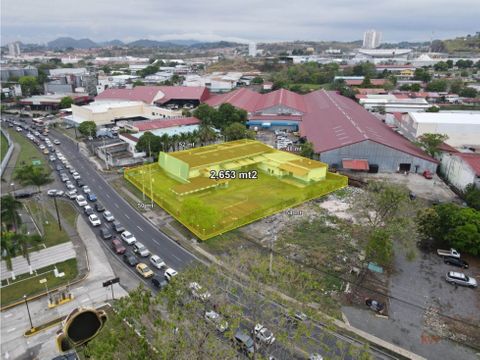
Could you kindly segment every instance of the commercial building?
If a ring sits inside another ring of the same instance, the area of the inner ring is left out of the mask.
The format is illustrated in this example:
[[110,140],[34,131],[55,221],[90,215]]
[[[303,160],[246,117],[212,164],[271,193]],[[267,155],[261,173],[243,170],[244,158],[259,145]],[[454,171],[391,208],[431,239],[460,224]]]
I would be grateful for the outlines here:
[[422,112],[411,112],[397,125],[407,137],[413,140],[426,133],[443,134],[448,136],[446,143],[453,147],[472,146],[480,146],[480,112],[470,111],[441,111],[436,113]]
[[252,57],[255,57],[257,55],[257,51],[256,44],[255,42],[250,42],[248,48],[248,55]]
[[24,76],[32,76],[37,77],[38,75],[38,69],[32,66],[27,66],[23,68],[15,67],[2,67],[0,70],[0,80],[3,82],[9,81],[12,77],[17,79]]
[[362,47],[366,49],[374,49],[378,47],[380,45],[382,37],[382,33],[378,31],[374,30],[369,30],[365,32],[364,33],[363,42],[363,46]]
[[403,171],[422,172],[426,170],[435,172],[438,162],[408,140],[398,134],[354,101],[342,96],[335,92],[329,92],[321,90],[315,91],[303,96],[283,89],[266,94],[261,94],[242,88],[223,95],[213,96],[205,102],[212,106],[218,106],[223,103],[229,103],[248,112],[248,123],[250,127],[269,128],[276,127],[287,128],[294,131],[298,129],[301,135],[313,143],[316,156],[321,161],[338,168],[359,170],[357,167],[374,171],[391,172]]
[[44,111],[58,110],[60,107],[60,103],[63,97],[71,97],[74,104],[79,105],[87,104],[91,99],[90,95],[83,93],[64,93],[62,94],[38,95],[25,98],[19,101],[19,104],[26,106],[28,106],[33,110],[46,110]]
[[230,91],[238,86],[243,75],[243,73],[239,72],[214,72],[214,73],[202,76],[194,74],[195,75],[186,75],[183,84],[185,86],[191,86],[204,87],[208,88],[212,92],[223,92]]
[[358,100],[359,104],[369,111],[377,111],[381,110],[387,113],[402,112],[400,113],[415,112],[423,112],[431,106],[424,98],[411,98],[402,94],[357,94],[356,97]]
[[21,55],[20,44],[20,42],[14,42],[8,44],[9,55],[13,57],[17,57]]
[[445,177],[453,186],[462,191],[469,185],[473,184],[480,189],[480,153],[470,153],[454,152],[442,152],[440,170]]

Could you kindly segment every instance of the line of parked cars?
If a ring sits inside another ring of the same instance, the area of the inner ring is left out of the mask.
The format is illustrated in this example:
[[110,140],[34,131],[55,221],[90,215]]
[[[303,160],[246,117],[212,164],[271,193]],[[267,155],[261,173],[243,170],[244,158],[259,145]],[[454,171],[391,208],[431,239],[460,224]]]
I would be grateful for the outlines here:
[[[445,278],[446,282],[456,286],[458,285],[465,286],[472,288],[476,288],[478,285],[476,279],[461,272],[454,271],[450,271],[446,273]],[[453,249],[447,250],[437,249],[437,254],[443,257],[444,263],[450,265],[466,269],[469,267],[469,264],[461,258],[461,256],[459,252],[452,248]]]

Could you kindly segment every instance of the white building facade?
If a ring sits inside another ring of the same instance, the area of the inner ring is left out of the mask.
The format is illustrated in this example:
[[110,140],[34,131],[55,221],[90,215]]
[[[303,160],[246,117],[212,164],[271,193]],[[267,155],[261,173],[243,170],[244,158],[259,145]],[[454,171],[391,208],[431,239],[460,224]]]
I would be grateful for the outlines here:
[[373,30],[369,30],[364,33],[363,42],[363,48],[368,49],[373,49],[377,48],[380,44],[381,43],[382,33],[372,29]]

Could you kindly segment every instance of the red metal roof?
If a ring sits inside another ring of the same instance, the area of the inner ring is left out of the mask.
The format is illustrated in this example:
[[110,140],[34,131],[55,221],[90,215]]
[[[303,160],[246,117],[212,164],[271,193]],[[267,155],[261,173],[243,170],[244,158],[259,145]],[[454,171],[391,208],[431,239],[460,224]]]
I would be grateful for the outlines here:
[[303,96],[307,109],[300,126],[300,133],[314,144],[315,152],[319,153],[368,140],[372,141],[432,162],[438,163],[438,161],[432,158],[419,148],[403,137],[395,132],[354,101],[335,92],[319,90]]
[[352,159],[344,159],[346,160],[342,160],[342,166],[344,169],[359,170],[369,170],[369,167],[368,160]]
[[461,157],[473,170],[474,171],[476,176],[480,176],[480,154],[476,153],[458,153],[457,156]]
[[131,125],[139,130],[137,131],[146,131],[166,128],[178,126],[195,125],[200,123],[199,119],[192,117],[186,117],[188,118],[170,119],[158,119],[143,121],[136,122]]
[[459,151],[451,146],[444,142],[443,143],[439,145],[438,149],[442,151],[453,153],[455,153],[459,152]]
[[280,89],[263,95],[257,103],[256,106],[256,111],[258,111],[280,105],[291,108],[305,113],[306,109],[304,101],[303,96],[288,90],[284,89]]
[[138,142],[139,140],[139,139],[135,137],[130,134],[126,133],[123,133],[119,134],[119,137],[123,137],[130,140],[134,142]]
[[256,104],[263,95],[253,91],[246,88],[241,88],[231,92],[219,95],[213,96],[205,101],[208,105],[215,107],[220,105],[224,103],[228,103],[238,108],[244,109],[248,112],[254,112],[256,108]]
[[[349,86],[358,86],[362,85],[363,81],[364,80],[345,80],[345,84]],[[386,80],[384,79],[370,79],[370,83],[374,86],[382,86],[384,85]]]
[[204,87],[167,86],[138,86],[131,89],[107,89],[98,95],[94,100],[117,100],[140,101],[151,105],[154,101],[161,103],[164,103],[172,99],[191,100],[205,101],[210,95],[208,89]]

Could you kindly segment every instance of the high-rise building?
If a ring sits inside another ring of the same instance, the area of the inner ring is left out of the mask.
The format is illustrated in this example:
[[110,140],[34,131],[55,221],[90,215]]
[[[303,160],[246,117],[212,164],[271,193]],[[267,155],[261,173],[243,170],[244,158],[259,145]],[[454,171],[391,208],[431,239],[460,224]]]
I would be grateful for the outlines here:
[[365,32],[364,35],[363,41],[363,45],[362,47],[366,49],[373,49],[377,48],[380,44],[381,43],[382,33],[372,29]]
[[248,52],[249,56],[255,57],[257,53],[256,44],[257,43],[252,42],[250,43],[249,44],[249,49],[248,47],[249,51]]
[[20,47],[20,43],[18,42],[8,43],[9,55],[12,56],[16,57],[19,56],[21,54]]

